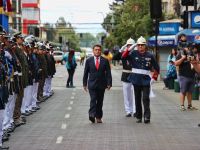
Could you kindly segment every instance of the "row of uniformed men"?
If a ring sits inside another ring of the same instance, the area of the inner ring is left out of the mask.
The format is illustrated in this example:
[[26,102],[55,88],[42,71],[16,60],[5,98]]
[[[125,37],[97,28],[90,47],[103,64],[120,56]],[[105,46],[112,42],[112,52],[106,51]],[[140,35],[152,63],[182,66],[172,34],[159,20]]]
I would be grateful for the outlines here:
[[56,71],[55,65],[55,61],[52,54],[53,50],[53,46],[49,43],[37,42],[34,36],[30,36],[24,37],[20,32],[15,34],[11,37],[5,34],[5,32],[0,32],[0,96],[0,149],[7,149],[8,147],[3,146],[2,143],[3,141],[8,140],[9,132],[13,132],[16,127],[25,124],[26,120],[25,116],[27,116],[40,109],[38,103],[44,101],[48,98],[54,94],[51,88],[51,84],[52,78]]

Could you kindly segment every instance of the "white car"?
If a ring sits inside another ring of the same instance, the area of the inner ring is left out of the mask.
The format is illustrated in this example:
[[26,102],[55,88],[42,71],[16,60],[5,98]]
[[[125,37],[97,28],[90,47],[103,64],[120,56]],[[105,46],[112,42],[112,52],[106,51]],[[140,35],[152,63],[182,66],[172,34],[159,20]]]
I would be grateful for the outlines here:
[[93,52],[91,51],[86,51],[86,56],[87,58],[93,56]]
[[81,60],[80,53],[81,52],[75,52],[75,57],[76,61],[80,61]]
[[62,61],[64,53],[63,51],[53,51],[53,56],[56,62],[57,63],[59,63],[63,64]]

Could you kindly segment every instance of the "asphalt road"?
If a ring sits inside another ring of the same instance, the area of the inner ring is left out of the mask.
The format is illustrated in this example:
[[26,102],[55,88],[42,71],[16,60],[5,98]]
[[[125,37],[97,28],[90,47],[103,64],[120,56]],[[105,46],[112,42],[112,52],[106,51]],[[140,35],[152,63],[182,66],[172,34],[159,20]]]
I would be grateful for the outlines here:
[[[121,69],[116,67],[112,68],[113,86],[110,91],[106,91],[103,109],[104,111],[103,124],[91,124],[88,119],[89,98],[89,94],[83,91],[82,84],[83,66],[78,66],[78,67],[75,73],[74,82],[75,88],[66,88],[67,73],[64,66],[58,65],[57,68],[57,72],[53,81],[53,89],[55,93],[52,97],[45,102],[40,104],[41,109],[32,115],[27,117],[27,124],[16,128],[15,132],[11,134],[10,140],[4,144],[11,146],[9,150],[200,150],[200,129],[197,125],[200,121],[200,114],[199,110],[193,111],[187,111],[181,112],[179,109],[179,95],[171,90],[162,90],[163,84],[162,82],[155,83],[153,87],[156,95],[156,97],[151,99],[151,108],[152,116],[150,124],[137,124],[135,118],[126,118],[124,110],[122,90],[120,79],[121,77]],[[200,105],[199,101],[194,101],[193,105],[200,109]]]

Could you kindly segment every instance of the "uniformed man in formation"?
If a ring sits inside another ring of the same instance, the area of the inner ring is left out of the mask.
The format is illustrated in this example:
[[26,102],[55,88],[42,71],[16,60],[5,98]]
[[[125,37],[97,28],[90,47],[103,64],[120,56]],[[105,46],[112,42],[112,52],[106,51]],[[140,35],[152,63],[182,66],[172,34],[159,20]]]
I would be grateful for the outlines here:
[[9,36],[5,31],[1,31],[0,34],[0,149],[9,149],[8,146],[3,145],[3,142],[8,140],[10,135],[9,133],[14,131],[16,127],[26,124],[26,117],[40,109],[39,103],[43,102],[53,95],[54,93],[51,86],[52,79],[56,71],[55,65],[55,61],[52,54],[54,48],[49,42],[45,42],[39,41],[32,35],[24,36],[19,32]]

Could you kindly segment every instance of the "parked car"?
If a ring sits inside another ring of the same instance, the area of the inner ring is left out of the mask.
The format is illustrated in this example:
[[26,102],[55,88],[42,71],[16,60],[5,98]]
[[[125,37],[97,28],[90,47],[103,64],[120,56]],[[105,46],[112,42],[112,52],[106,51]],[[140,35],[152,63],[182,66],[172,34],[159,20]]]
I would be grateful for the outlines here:
[[63,64],[62,60],[63,58],[64,52],[60,51],[53,51],[53,56],[56,62],[56,63],[60,63]]

